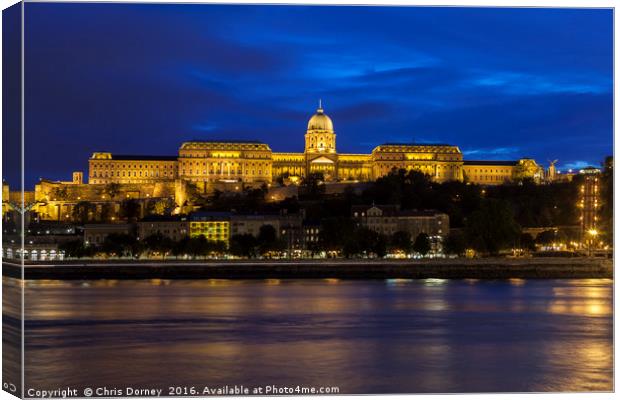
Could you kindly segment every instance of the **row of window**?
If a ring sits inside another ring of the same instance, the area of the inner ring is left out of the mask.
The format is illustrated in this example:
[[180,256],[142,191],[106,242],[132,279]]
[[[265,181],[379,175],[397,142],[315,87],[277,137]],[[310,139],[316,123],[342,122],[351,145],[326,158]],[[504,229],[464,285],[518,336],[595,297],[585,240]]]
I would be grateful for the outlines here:
[[[211,169],[209,172],[210,175],[242,175],[242,170],[227,170],[229,169],[223,171],[219,170],[215,171]],[[182,175],[201,175],[201,170],[188,170],[182,169]],[[247,171],[246,169],[246,174],[251,175],[255,175],[256,170],[251,170]],[[263,175],[263,170],[258,170],[256,175]],[[202,175],[207,175],[207,170],[202,170]]]
[[[116,171],[116,176],[114,171],[97,171],[96,169],[91,177],[95,178],[99,177],[100,178],[123,177],[156,177],[160,177],[160,171],[144,171],[144,175],[142,171]],[[170,177],[174,176],[174,171],[162,171],[162,177]]]
[[511,178],[508,176],[502,176],[488,175],[484,175],[482,176],[473,176],[472,179],[474,181],[489,181],[502,182],[505,180]]
[[510,169],[495,169],[495,171],[492,170],[494,169],[490,169],[484,168],[486,169],[474,169],[473,172],[476,173],[494,173],[492,172],[506,174],[511,174],[512,170]]
[[[218,155],[220,154],[215,153],[211,155],[203,153],[181,153],[179,158],[222,158],[223,155]],[[235,155],[234,157],[246,158],[253,159],[271,159],[271,153],[245,153],[239,156]],[[230,150],[236,150],[235,148]]]
[[[255,162],[246,163],[242,164],[237,162],[209,162],[215,168],[230,166],[239,166],[243,165],[247,167],[268,167],[271,163],[264,163],[260,162],[254,163]],[[185,162],[180,163],[182,167],[200,166],[201,164],[200,162],[191,162],[193,161]],[[202,162],[202,167],[203,166],[207,166],[207,162]]]
[[92,167],[96,169],[98,168],[105,169],[115,169],[120,168],[124,169],[128,168],[141,169],[153,169],[151,168],[160,169],[160,165],[162,169],[176,169],[176,161],[166,163],[146,164],[121,164],[113,162],[97,163],[92,164]]

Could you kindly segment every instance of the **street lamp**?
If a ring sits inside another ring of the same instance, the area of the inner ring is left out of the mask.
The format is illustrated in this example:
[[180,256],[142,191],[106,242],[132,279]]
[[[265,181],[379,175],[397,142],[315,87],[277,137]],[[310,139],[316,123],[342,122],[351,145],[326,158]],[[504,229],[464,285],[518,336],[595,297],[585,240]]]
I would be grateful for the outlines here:
[[596,238],[596,237],[599,233],[596,229],[592,228],[587,231],[590,237],[588,251],[589,254],[587,255],[591,256],[592,254],[592,247]]

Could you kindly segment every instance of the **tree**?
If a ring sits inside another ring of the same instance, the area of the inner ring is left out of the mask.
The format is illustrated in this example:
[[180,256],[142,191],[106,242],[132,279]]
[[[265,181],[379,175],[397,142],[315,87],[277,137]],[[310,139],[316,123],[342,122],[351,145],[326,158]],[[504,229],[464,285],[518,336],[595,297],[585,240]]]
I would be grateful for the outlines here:
[[403,209],[422,208],[428,208],[426,206],[431,204],[430,197],[433,192],[431,191],[432,185],[431,179],[428,175],[416,170],[409,170],[393,168],[390,173],[376,180],[369,189],[365,191],[363,195],[366,204],[373,202],[380,204],[399,204]]
[[467,245],[466,238],[462,233],[458,232],[451,232],[446,238],[443,245],[444,249],[444,253],[448,254],[452,254],[461,255],[465,253]]
[[348,243],[350,238],[354,235],[355,229],[353,221],[347,217],[333,217],[321,219],[321,227],[319,231],[319,248],[328,251],[342,251],[346,243]]
[[192,256],[194,259],[199,256],[204,256],[208,254],[209,250],[209,243],[204,235],[200,235],[196,237],[191,237],[186,243],[186,253]]
[[[203,196],[198,187],[195,183],[191,182],[186,182],[185,187],[186,196],[187,200],[182,204],[178,205],[182,207],[187,206],[204,206],[207,204],[207,200]],[[217,190],[214,192],[214,196],[218,196],[221,192]]]
[[58,249],[65,252],[65,256],[79,258],[86,257],[94,255],[95,249],[94,247],[86,247],[81,240],[77,239],[59,244]]
[[246,257],[250,258],[255,256],[256,252],[255,251],[257,244],[256,238],[250,234],[238,234],[231,237],[230,246],[230,250],[231,254],[241,257]]
[[410,233],[405,231],[397,231],[391,236],[390,241],[390,247],[395,250],[399,250],[407,254],[411,252],[412,248],[412,242]]
[[178,256],[182,255],[187,254],[188,243],[190,239],[189,236],[186,236],[175,242],[174,243],[171,249],[171,254],[178,258]]
[[134,256],[135,244],[137,241],[135,237],[127,234],[112,233],[107,235],[103,242],[101,246],[101,250],[107,254],[112,255],[116,255],[117,257],[121,257],[127,255]]
[[58,200],[63,201],[68,199],[69,197],[68,191],[67,187],[63,186],[58,186],[60,187],[54,187],[51,192],[52,198],[52,200]]
[[320,198],[325,192],[324,177],[323,173],[318,172],[314,172],[307,175],[302,180],[301,186],[306,197],[311,198]]
[[422,255],[425,255],[429,253],[431,249],[431,244],[429,236],[425,233],[420,233],[416,238],[413,245],[413,250],[418,253]]
[[158,199],[153,199],[148,201],[146,209],[146,214],[151,215],[169,215],[174,207],[174,202],[169,198],[162,198]]
[[531,234],[527,233],[522,233],[519,238],[520,247],[527,250],[531,251],[535,251],[536,249],[536,244],[534,239]]
[[342,251],[346,258],[357,255],[364,255],[369,256],[374,255],[381,258],[384,257],[387,251],[387,241],[384,235],[365,227],[362,227],[355,230],[354,234],[347,239]]
[[467,220],[466,224],[467,240],[474,249],[482,253],[487,252],[494,255],[498,254],[502,250],[513,246],[519,235],[521,230],[519,226],[515,221],[512,211],[506,202],[494,199],[485,199],[482,203],[481,208],[470,215]]
[[146,247],[150,252],[155,253],[159,253],[162,255],[162,259],[165,259],[167,253],[171,251],[174,246],[174,242],[169,238],[158,232],[158,233],[149,236],[144,239],[144,243]]
[[212,242],[208,242],[209,252],[209,253],[224,254],[227,250],[227,246],[225,242],[221,241],[210,241]]
[[257,239],[257,243],[259,248],[259,252],[262,254],[266,253],[270,251],[279,251],[284,250],[285,246],[284,242],[278,240],[276,229],[271,225],[262,225],[259,230],[259,233]]

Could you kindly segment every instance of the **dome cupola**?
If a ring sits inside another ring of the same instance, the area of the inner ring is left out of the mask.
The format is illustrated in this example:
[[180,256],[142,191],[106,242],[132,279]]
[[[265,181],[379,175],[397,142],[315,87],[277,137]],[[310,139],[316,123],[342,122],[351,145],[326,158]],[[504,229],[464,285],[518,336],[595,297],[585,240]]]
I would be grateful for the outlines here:
[[332,121],[330,117],[325,114],[321,104],[321,100],[319,100],[319,107],[314,115],[310,119],[308,123],[308,128],[307,126],[308,131],[324,131],[333,132],[334,130]]
[[319,100],[319,106],[315,114],[309,119],[307,130],[305,137],[305,152],[309,153],[336,154],[336,136],[331,118],[324,113],[321,100]]

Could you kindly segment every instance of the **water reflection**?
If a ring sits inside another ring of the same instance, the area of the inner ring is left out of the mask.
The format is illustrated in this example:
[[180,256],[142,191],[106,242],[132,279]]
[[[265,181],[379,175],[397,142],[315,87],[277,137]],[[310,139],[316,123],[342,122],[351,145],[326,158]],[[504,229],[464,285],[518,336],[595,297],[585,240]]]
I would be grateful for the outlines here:
[[612,390],[612,281],[599,280],[457,281],[448,280],[344,281],[300,281],[288,280],[236,281],[230,280],[174,281],[94,281],[85,286],[79,282],[29,282],[27,286],[26,386],[34,387],[107,385],[151,385],[162,382],[192,385],[208,382],[212,385],[339,385],[343,393],[365,393],[604,390]]

